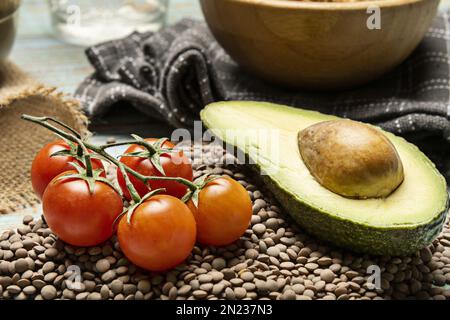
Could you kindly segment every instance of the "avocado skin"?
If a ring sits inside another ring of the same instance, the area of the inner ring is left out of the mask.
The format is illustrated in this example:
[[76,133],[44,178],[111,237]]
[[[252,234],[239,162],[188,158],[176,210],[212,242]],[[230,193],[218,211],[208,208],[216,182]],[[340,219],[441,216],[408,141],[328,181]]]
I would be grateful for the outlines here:
[[[267,176],[261,176],[263,181],[280,203],[284,210],[302,227],[310,233],[325,241],[338,246],[346,248],[359,253],[367,253],[373,255],[405,256],[416,253],[419,250],[429,245],[442,232],[443,228],[449,208],[450,202],[447,201],[446,209],[438,215],[438,217],[430,223],[411,227],[385,228],[376,228],[359,224],[349,220],[340,219],[336,217],[331,217],[317,209],[315,209],[295,199],[290,193],[279,186]],[[260,171],[256,166],[252,166],[253,171]],[[328,231],[333,229],[333,233]]]
[[[350,220],[332,216],[318,209],[314,208],[295,198],[295,196],[278,184],[267,175],[260,175],[261,169],[257,164],[247,164],[253,171],[260,176],[263,182],[273,194],[287,213],[306,231],[320,239],[333,245],[342,247],[358,253],[366,253],[372,255],[406,256],[414,254],[421,249],[431,244],[439,235],[442,231],[450,208],[450,199],[447,195],[447,202],[444,210],[438,214],[434,220],[424,224],[408,226],[397,226],[390,228],[377,227],[360,224]],[[202,117],[202,121],[206,127],[214,131],[208,124],[207,120]],[[240,148],[236,148],[249,159],[249,154]],[[215,135],[216,140],[226,143],[219,136]],[[417,147],[412,145],[417,151],[421,152]]]

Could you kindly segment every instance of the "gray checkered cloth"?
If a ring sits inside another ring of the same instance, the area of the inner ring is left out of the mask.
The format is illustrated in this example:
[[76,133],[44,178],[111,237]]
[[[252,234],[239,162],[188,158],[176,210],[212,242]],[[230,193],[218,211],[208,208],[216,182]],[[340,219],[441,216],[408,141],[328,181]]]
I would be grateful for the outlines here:
[[394,133],[408,136],[414,133],[437,136],[450,142],[450,51],[449,17],[441,14],[435,20],[426,37],[414,53],[399,67],[379,80],[375,81],[364,87],[350,91],[326,94],[287,90],[267,84],[242,70],[217,43],[203,22],[186,19],[157,33],[135,33],[124,39],[105,43],[87,49],[86,54],[96,71],[82,83],[75,94],[82,103],[88,116],[103,116],[114,103],[124,101],[146,114],[165,121],[173,127],[190,127],[205,105],[215,101],[228,100],[245,100],[268,101],[310,109],[376,124]]

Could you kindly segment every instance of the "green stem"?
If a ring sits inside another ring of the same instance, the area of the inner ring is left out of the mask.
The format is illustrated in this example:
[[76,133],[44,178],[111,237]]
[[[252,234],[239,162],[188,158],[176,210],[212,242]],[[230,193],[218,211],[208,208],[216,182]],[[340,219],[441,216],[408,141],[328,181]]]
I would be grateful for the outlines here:
[[88,153],[84,155],[84,159],[86,170],[86,176],[92,178],[93,176],[93,170],[91,158],[89,154],[90,153]]
[[[52,121],[58,123],[60,121],[56,121],[52,118],[46,117],[35,117],[27,115],[22,115],[22,119],[38,124],[59,135],[70,141],[80,144],[83,148],[83,150],[88,156],[90,159],[89,153],[87,149],[91,150],[96,153],[102,156],[109,161],[119,167],[122,163],[112,156],[105,151],[105,146],[100,146],[100,147],[85,141],[83,141],[75,136],[64,131],[48,123],[48,121]],[[145,176],[139,173],[125,165],[123,165],[125,170],[136,178],[145,183],[152,181],[175,181],[184,185],[192,191],[196,191],[198,187],[192,182],[186,179],[179,177],[171,177],[149,176]],[[141,141],[133,141],[132,144],[138,143]]]
[[99,146],[100,150],[105,150],[114,147],[129,145],[133,144],[142,146],[142,147],[146,148],[150,155],[154,155],[157,151],[154,146],[150,143],[142,139],[140,139],[136,136],[135,135],[136,139],[134,140],[115,143]]
[[76,152],[78,157],[81,158],[83,157],[83,149],[81,145],[77,145],[77,149]]
[[[154,176],[146,176],[139,173],[125,165],[124,164],[124,169],[129,173],[139,180],[145,183],[152,181],[175,181],[180,183],[184,185],[193,191],[197,189],[197,186],[192,182],[186,179],[179,177]],[[91,150],[102,156],[112,163],[118,166],[122,163],[112,156],[106,152],[100,147],[93,145],[89,143],[85,142],[85,145]]]
[[76,130],[62,122],[56,119],[50,117],[46,117],[44,118],[48,120],[46,121],[51,121],[61,126],[66,129],[73,134],[76,138],[81,139],[81,136]]
[[[81,137],[75,130],[63,123],[58,120],[54,119],[50,117],[34,117],[26,115],[22,115],[22,119],[36,123],[45,127],[50,130],[71,141],[77,143],[78,147],[76,148],[81,148],[81,153],[78,149],[79,154],[77,155],[82,155],[86,169],[86,175],[89,177],[93,177],[93,172],[91,158],[88,150],[85,144],[81,139]],[[61,126],[71,132],[71,135],[58,128],[48,123],[49,122],[53,122]]]
[[99,146],[99,149],[104,150],[114,147],[130,145],[132,144],[139,145],[144,147],[152,154],[156,153],[156,151],[154,147],[149,143],[145,141],[137,140],[133,140],[131,141],[127,141],[110,144]]
[[132,183],[131,182],[127,173],[125,169],[125,167],[123,163],[120,163],[118,167],[125,181],[126,186],[129,191],[129,192],[134,203],[139,203],[141,200],[141,198],[139,194]]

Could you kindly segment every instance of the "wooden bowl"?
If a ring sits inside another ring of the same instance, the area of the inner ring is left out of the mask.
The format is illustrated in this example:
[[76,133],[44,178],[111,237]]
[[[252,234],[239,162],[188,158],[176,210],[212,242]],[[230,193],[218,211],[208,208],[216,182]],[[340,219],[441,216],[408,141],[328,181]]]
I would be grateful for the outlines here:
[[[280,0],[200,0],[206,21],[217,40],[231,56],[242,66],[265,80],[288,87],[299,87],[317,90],[324,90],[349,88],[364,84],[383,75],[405,60],[423,39],[437,11],[439,0],[387,0],[356,2],[304,2]],[[379,6],[381,14],[381,29],[370,30],[366,25],[371,13],[366,12],[370,6]]]
[[15,39],[17,27],[18,13],[18,9],[20,5],[20,0],[1,0],[0,7],[0,62],[6,59],[10,52],[12,48]]

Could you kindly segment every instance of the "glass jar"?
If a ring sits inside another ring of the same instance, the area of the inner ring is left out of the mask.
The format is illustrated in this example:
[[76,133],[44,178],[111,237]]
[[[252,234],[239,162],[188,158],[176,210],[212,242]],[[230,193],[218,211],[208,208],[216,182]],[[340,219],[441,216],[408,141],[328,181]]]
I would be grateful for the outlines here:
[[157,31],[165,25],[169,0],[48,0],[51,16],[52,25],[55,35],[62,40],[73,44],[86,46],[127,36],[134,31],[144,32],[149,31]]

